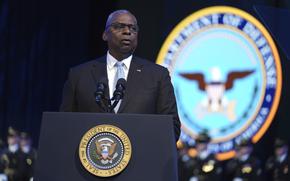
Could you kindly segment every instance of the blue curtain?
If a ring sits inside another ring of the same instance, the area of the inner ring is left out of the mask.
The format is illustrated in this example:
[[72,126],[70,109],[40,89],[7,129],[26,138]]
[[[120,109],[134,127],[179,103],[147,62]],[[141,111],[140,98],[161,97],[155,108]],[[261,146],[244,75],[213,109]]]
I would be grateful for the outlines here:
[[61,98],[63,84],[66,78],[69,67],[78,64],[94,57],[95,55],[104,53],[106,48],[100,37],[104,27],[97,27],[96,25],[105,24],[105,19],[108,14],[114,7],[115,2],[105,1],[74,1],[65,0],[59,1],[42,0],[44,1],[32,0],[25,1],[17,0],[2,0],[0,6],[0,113],[0,137],[5,137],[8,125],[32,133],[35,138],[38,138],[41,120],[41,115],[43,111],[58,111]]
[[[175,25],[186,16],[197,10],[207,6],[218,5],[229,5],[238,7],[254,14],[252,7],[255,3],[277,7],[290,8],[290,0],[255,0],[251,1],[219,0],[206,1],[202,0],[175,0],[157,1],[153,4],[149,1],[123,0],[78,0],[74,1],[68,0],[0,0],[0,137],[5,137],[7,128],[10,125],[22,130],[32,133],[36,143],[40,131],[41,115],[43,111],[57,111],[60,103],[63,84],[66,78],[69,67],[76,65],[93,58],[102,55],[106,52],[106,46],[101,37],[108,14],[116,9],[127,9],[137,16],[141,30],[139,36],[139,43],[136,54],[154,61],[164,40]],[[288,108],[289,103],[288,88],[284,86],[282,108],[278,112],[277,119],[287,119],[285,115],[288,111],[283,108]],[[274,122],[265,141],[274,134],[283,130],[288,134],[286,122]],[[286,59],[285,67],[289,67]]]

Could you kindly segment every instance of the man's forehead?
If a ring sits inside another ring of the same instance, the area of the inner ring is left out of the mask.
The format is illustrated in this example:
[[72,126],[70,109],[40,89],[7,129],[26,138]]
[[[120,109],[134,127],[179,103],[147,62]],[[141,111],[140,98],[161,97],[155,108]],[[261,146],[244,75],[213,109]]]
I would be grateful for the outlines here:
[[116,13],[118,14],[114,14],[111,20],[111,23],[120,22],[120,23],[124,23],[137,24],[137,20],[136,20],[135,16],[130,13]]

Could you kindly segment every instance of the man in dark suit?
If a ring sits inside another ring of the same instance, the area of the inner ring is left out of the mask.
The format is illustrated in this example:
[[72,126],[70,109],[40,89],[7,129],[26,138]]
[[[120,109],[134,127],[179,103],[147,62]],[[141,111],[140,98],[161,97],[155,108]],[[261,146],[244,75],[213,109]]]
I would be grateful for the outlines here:
[[[94,93],[96,90],[96,85],[102,79],[108,87],[105,92],[105,97],[112,98],[115,88],[116,76],[119,70],[116,66],[119,61],[123,77],[127,82],[124,97],[118,107],[114,112],[119,113],[157,114],[166,114],[173,115],[174,119],[174,127],[177,140],[180,133],[180,123],[178,117],[175,97],[168,70],[161,66],[133,55],[134,50],[137,46],[138,29],[137,20],[133,14],[126,10],[118,10],[109,15],[103,35],[103,40],[107,42],[108,46],[108,50],[107,55],[97,59],[75,67],[70,70],[68,79],[64,85],[63,98],[60,111],[79,112],[105,112],[95,101]],[[107,102],[104,103],[108,106]]]

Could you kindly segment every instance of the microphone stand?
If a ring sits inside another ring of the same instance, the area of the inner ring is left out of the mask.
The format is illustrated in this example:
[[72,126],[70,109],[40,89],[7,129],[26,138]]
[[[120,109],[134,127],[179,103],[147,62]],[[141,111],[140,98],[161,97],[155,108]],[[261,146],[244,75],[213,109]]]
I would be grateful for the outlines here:
[[116,88],[113,94],[113,98],[110,100],[114,100],[114,103],[111,105],[110,103],[108,107],[109,111],[110,112],[114,111],[113,110],[117,105],[122,98],[123,100],[125,89],[126,80],[122,78],[121,78],[117,81]]
[[109,99],[105,97],[105,92],[106,84],[102,82],[99,82],[97,85],[97,89],[94,95],[95,95],[95,100],[98,105],[99,105],[104,112],[109,112],[109,109],[104,102],[105,101],[107,101],[109,103],[108,105],[110,106],[110,100],[107,100]]

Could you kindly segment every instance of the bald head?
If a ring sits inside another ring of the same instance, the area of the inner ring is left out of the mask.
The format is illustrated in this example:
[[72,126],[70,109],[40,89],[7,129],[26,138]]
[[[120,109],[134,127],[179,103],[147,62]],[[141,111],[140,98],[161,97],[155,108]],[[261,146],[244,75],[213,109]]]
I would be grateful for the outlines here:
[[130,12],[127,10],[117,10],[113,12],[108,16],[106,23],[105,29],[106,29],[113,23],[116,18],[117,17],[122,14],[127,14],[131,16],[132,16],[135,21],[135,24],[137,24],[137,20],[135,16]]
[[139,30],[135,16],[133,14],[126,10],[118,10],[113,12],[109,15],[109,16],[107,20],[105,30],[103,33],[103,40],[107,42],[109,51],[110,54],[118,60],[122,60],[132,55],[137,45],[138,30]]

